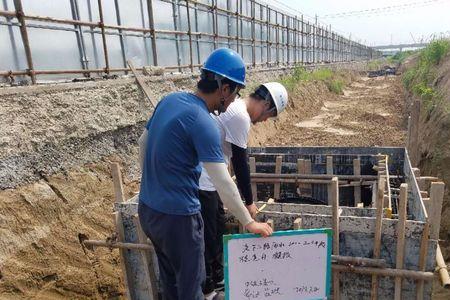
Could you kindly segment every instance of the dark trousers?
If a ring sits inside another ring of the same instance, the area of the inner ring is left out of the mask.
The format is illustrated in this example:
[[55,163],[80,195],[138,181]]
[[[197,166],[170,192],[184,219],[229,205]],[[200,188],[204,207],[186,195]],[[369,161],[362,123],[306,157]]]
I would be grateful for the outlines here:
[[202,285],[205,279],[203,221],[200,213],[188,216],[172,215],[161,213],[150,208],[144,204],[140,203],[138,210],[140,222],[143,230],[153,243],[157,255],[163,291],[163,300],[203,300]]
[[223,208],[223,204],[217,192],[215,191],[205,191],[199,190],[199,197],[201,205],[201,213],[205,226],[204,230],[205,252],[205,257],[206,279],[203,288],[203,293],[206,294],[211,293],[215,287],[215,283],[219,282],[223,280],[223,246],[222,239],[225,228],[225,213]]

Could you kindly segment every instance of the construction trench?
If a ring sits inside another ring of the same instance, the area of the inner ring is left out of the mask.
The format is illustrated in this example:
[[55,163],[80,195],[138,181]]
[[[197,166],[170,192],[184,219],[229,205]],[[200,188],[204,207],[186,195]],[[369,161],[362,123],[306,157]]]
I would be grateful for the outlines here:
[[[151,246],[136,225],[136,204],[127,200],[134,199],[139,187],[140,173],[137,162],[137,140],[152,109],[133,77],[95,82],[1,89],[0,94],[5,107],[2,111],[2,156],[0,162],[2,217],[10,226],[2,228],[2,242],[0,294],[6,299],[51,299],[124,298],[143,299],[156,298],[159,290],[158,275]],[[366,67],[361,62],[336,66],[337,70],[348,72],[348,81],[342,96],[333,94],[321,82],[303,83],[291,94],[292,104],[283,117],[252,128],[250,159],[253,187],[258,207],[265,207],[258,216],[259,220],[269,222],[277,230],[320,228],[339,228],[339,237],[333,245],[333,283],[333,297],[345,299],[392,298],[401,291],[401,298],[446,299],[445,291],[437,297],[435,291],[447,277],[445,266],[435,264],[442,255],[437,249],[437,235],[444,187],[436,177],[420,175],[420,171],[411,166],[407,151],[403,148],[407,139],[406,117],[398,76],[367,79],[361,72]],[[193,88],[196,75],[159,75],[141,77],[150,88],[151,98],[158,99],[169,91]],[[289,74],[289,69],[250,73],[250,86]],[[230,233],[242,231],[232,216],[227,216]],[[22,127],[30,119],[37,124],[27,133]],[[54,105],[52,115],[39,108]],[[396,254],[404,248],[404,258]],[[30,114],[16,113],[23,110]]]

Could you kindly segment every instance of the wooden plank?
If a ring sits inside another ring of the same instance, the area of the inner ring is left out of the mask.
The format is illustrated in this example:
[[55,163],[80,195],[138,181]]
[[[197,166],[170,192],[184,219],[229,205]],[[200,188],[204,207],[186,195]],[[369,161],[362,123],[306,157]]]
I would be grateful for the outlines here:
[[115,195],[115,202],[118,203],[124,202],[124,194],[122,178],[121,173],[120,165],[117,163],[111,163],[110,165],[112,177],[113,179],[113,184]]
[[[408,185],[404,183],[400,186],[399,208],[398,209],[399,221],[397,225],[397,237],[396,260],[396,269],[403,269],[404,263],[405,241],[405,234],[407,211],[407,193]],[[395,289],[394,300],[401,300],[402,281],[402,277],[395,277]]]
[[157,101],[151,97],[150,87],[149,87],[137,72],[131,60],[128,60],[127,62],[132,72],[135,77],[136,81],[141,89],[146,98],[148,99],[154,108],[156,108],[157,104]]
[[430,208],[428,215],[431,221],[430,234],[430,238],[435,240],[439,240],[439,233],[441,221],[441,216],[444,196],[445,188],[445,184],[442,182],[432,182],[430,188],[430,200],[431,204]]
[[[129,268],[127,266],[125,258],[126,249],[121,248],[120,250],[119,248],[120,264],[123,276],[123,281],[126,299],[132,299],[130,289],[131,286],[133,286],[130,281],[131,272]],[[122,216],[121,212],[114,212],[113,214],[115,226],[117,234],[118,240],[120,242],[125,242],[124,236],[125,236],[124,232]]]
[[[275,174],[281,174],[282,165],[282,161],[283,157],[282,156],[278,156],[276,157]],[[274,186],[274,199],[277,200],[280,198],[280,183],[275,183]]]
[[[379,181],[377,194],[376,209],[376,219],[375,228],[374,245],[373,258],[376,259],[380,257],[381,251],[381,244],[382,226],[383,208],[384,200],[385,178],[381,177]],[[378,279],[377,275],[372,275],[372,280],[371,299],[378,299]]]
[[[256,173],[256,162],[255,157],[249,157],[249,164],[250,172],[252,173]],[[251,187],[252,193],[253,201],[257,201],[257,184],[254,182],[251,183]]]
[[[356,208],[360,202],[361,204],[361,186],[355,186],[354,189],[354,204]],[[360,159],[358,158],[353,160],[353,174],[356,175],[361,175],[361,170]]]
[[[155,257],[151,251],[142,249],[139,250],[144,267],[144,272],[145,272],[144,276],[146,280],[147,285],[149,289],[149,295],[150,299],[158,299],[158,282],[157,277],[155,271],[155,263],[153,259]],[[147,237],[143,231],[139,221],[138,215],[134,215],[132,218],[133,223],[135,226],[138,239],[138,243],[144,244],[148,244],[149,242]]]
[[293,227],[294,230],[298,230],[302,228],[302,220],[301,218],[297,218],[294,220]]
[[[428,248],[429,236],[430,229],[429,222],[427,219],[426,221],[422,235],[422,236],[419,255],[419,271],[425,271],[426,265],[426,261]],[[416,299],[419,300],[423,299],[424,291],[424,281],[422,280],[417,280],[416,285]]]
[[[331,192],[330,196],[331,198],[333,225],[333,255],[339,255],[339,188],[338,181],[337,177],[333,177],[330,185],[329,183],[329,189]],[[333,272],[333,299],[340,299],[340,278],[339,271],[335,270]]]
[[[331,156],[327,156],[326,159],[326,174],[328,175],[332,175],[333,173],[333,157]],[[333,191],[332,189],[332,185],[328,185],[327,189],[328,201],[328,205],[331,205],[332,201],[332,195]]]

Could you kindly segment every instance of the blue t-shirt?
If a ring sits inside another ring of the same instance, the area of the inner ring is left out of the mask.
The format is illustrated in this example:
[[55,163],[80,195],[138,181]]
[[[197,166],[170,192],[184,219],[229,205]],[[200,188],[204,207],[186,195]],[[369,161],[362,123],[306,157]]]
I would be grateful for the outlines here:
[[221,146],[219,129],[210,115],[205,102],[194,94],[183,92],[178,92],[167,95],[160,101],[147,125],[148,137],[140,191],[140,200],[149,207],[162,213],[178,215],[191,215],[200,212],[200,203],[198,199],[199,179],[201,172],[200,162],[224,162]]

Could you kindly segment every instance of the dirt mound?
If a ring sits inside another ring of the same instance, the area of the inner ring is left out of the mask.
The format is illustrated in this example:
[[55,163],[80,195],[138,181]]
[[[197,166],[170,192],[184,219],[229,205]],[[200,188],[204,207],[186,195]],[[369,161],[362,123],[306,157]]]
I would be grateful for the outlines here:
[[[117,251],[110,251],[106,249],[97,249],[94,253],[84,253],[77,239],[79,233],[87,234],[91,239],[102,239],[114,231],[112,214],[113,189],[107,162],[83,166],[66,173],[55,175],[15,190],[0,191],[0,218],[1,223],[0,258],[2,274],[0,285],[1,298],[46,299],[110,298],[122,294],[121,277]],[[127,195],[132,196],[137,187],[132,182],[128,182]]]

